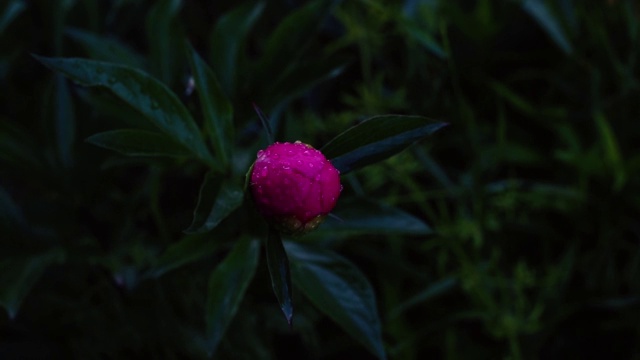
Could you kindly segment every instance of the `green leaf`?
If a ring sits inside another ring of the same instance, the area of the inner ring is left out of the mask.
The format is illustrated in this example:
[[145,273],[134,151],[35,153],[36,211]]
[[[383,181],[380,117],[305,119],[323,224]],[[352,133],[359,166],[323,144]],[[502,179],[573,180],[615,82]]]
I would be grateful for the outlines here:
[[441,122],[437,122],[421,116],[383,115],[370,118],[357,125],[350,128],[326,144],[321,150],[324,154],[343,175],[355,169],[378,162],[398,153],[413,143],[431,134],[448,124]]
[[10,25],[13,20],[19,16],[19,14],[23,12],[27,7],[26,2],[21,0],[15,0],[8,3],[6,7],[4,8],[0,14],[0,34],[4,33],[4,30]]
[[334,56],[329,56],[316,61],[312,61],[301,63],[297,66],[282,74],[278,81],[272,84],[268,96],[268,101],[264,104],[270,108],[279,105],[307,92],[315,86],[323,82],[336,77],[340,75],[343,71],[350,59]]
[[145,273],[145,277],[157,278],[168,272],[183,266],[202,259],[213,254],[220,249],[223,243],[219,241],[215,241],[209,236],[198,235],[196,236],[188,236],[177,242],[171,245],[162,253],[153,267]]
[[623,160],[618,143],[617,138],[612,128],[606,118],[602,113],[596,113],[594,116],[595,121],[601,137],[600,139],[605,155],[605,160],[612,171],[615,180],[614,185],[614,190],[620,190],[626,181],[626,173]]
[[187,56],[190,63],[205,121],[205,129],[210,136],[218,159],[220,160],[225,168],[227,167],[231,156],[232,148],[232,141],[234,137],[233,130],[233,109],[228,99],[221,89],[213,72],[196,52],[189,43],[187,46]]
[[40,278],[46,268],[52,264],[63,261],[65,255],[62,250],[57,250],[24,259],[8,259],[0,261],[0,305],[6,309],[10,318],[14,318],[17,314],[23,300],[31,289]]
[[263,80],[261,84],[268,83],[266,79],[271,79],[271,81],[278,81],[278,75],[286,72],[287,66],[292,67],[299,64],[298,59],[304,51],[307,46],[310,37],[316,32],[325,16],[329,12],[331,2],[327,1],[311,1],[288,15],[280,22],[278,26],[267,39],[262,58],[259,65],[260,75],[256,77]]
[[[17,205],[8,192],[0,185],[0,228],[3,232],[16,227],[22,227],[26,225],[26,220],[21,208]],[[7,235],[5,232],[5,236]]]
[[381,324],[377,313],[375,296],[371,285],[359,269],[346,259],[331,251],[298,243],[286,242],[285,246],[291,260],[292,274],[294,283],[315,306],[342,327],[346,332],[363,345],[373,354],[382,360],[386,358],[381,335]]
[[131,129],[122,129],[103,132],[91,136],[85,141],[97,146],[116,151],[122,154],[132,156],[166,156],[181,157],[189,155],[189,151],[179,144],[175,142],[167,136],[161,133],[143,130]]
[[335,218],[328,218],[315,232],[321,234],[326,232],[333,233],[339,232],[354,233],[391,234],[427,235],[433,233],[432,229],[422,220],[412,215],[392,206],[376,201],[358,198],[339,202],[334,212]]
[[73,161],[72,156],[72,150],[75,137],[75,113],[72,100],[71,99],[67,82],[62,75],[58,74],[55,78],[54,100],[53,104],[54,108],[54,124],[56,144],[57,154],[61,164],[65,167],[70,167]]
[[227,94],[234,94],[235,88],[236,67],[239,61],[239,56],[244,47],[246,40],[249,31],[264,9],[264,2],[260,2],[255,4],[249,3],[238,7],[221,16],[215,26],[211,35],[210,45],[211,53],[212,66],[223,88]]
[[160,0],[155,2],[148,12],[145,23],[150,55],[149,59],[153,74],[157,75],[163,82],[170,84],[178,77],[176,62],[180,58],[175,56],[181,49],[181,39],[184,37],[177,19],[180,13],[182,6],[182,0]]
[[267,261],[273,289],[282,311],[290,327],[293,319],[293,309],[292,296],[291,275],[288,257],[283,245],[279,232],[270,226],[266,246]]
[[423,290],[396,306],[389,314],[389,318],[394,319],[398,317],[410,309],[431,299],[446,293],[452,290],[459,284],[455,277],[448,277],[429,285]]
[[65,34],[77,42],[80,43],[93,59],[128,65],[134,68],[144,68],[145,64],[144,59],[132,49],[117,39],[98,35],[81,29],[71,28],[65,30]]
[[426,30],[421,29],[416,23],[407,19],[407,20],[401,22],[403,29],[407,34],[411,38],[426,48],[430,52],[434,55],[441,59],[446,59],[448,56],[446,52],[440,44],[436,40],[433,35]]
[[236,313],[248,286],[254,275],[258,263],[259,247],[258,242],[245,237],[240,241],[223,261],[213,272],[209,281],[206,308],[207,342],[210,355],[214,353],[231,321]]
[[90,86],[105,87],[141,113],[165,133],[190,150],[193,154],[213,168],[220,169],[220,165],[215,163],[204,142],[201,134],[190,114],[174,93],[158,80],[138,70],[122,65],[98,61],[75,58],[50,58],[35,56],[42,63],[53,70],[58,71],[81,85]]
[[192,234],[203,233],[211,230],[242,204],[244,193],[242,187],[229,180],[224,180],[217,176],[213,172],[209,172],[205,177],[200,189],[198,203],[194,212],[194,218],[191,225],[183,232]]
[[0,119],[0,163],[3,163],[3,169],[2,173],[10,168],[16,168],[21,170],[22,172],[31,174],[31,176],[38,176],[45,172],[43,162],[40,158],[38,151],[38,145],[34,142],[32,137],[27,130],[7,119]]
[[561,50],[566,54],[570,54],[574,51],[561,26],[551,12],[544,0],[524,0],[522,5],[524,10],[542,27]]

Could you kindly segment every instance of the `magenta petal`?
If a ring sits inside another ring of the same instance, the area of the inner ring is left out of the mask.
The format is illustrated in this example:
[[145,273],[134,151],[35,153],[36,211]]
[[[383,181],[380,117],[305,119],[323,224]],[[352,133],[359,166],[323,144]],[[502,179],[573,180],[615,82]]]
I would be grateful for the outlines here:
[[332,210],[336,203],[342,188],[340,184],[339,173],[320,151],[300,142],[294,143],[276,143],[259,152],[252,171],[250,186],[254,201],[259,212],[272,224],[292,233],[304,232],[318,225],[322,219]]

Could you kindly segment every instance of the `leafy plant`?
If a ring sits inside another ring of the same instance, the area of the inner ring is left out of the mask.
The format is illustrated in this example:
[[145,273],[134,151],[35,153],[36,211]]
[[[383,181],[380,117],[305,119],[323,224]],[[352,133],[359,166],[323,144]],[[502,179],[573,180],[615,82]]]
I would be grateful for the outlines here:
[[[632,358],[639,353],[637,320],[640,253],[637,248],[639,166],[637,115],[638,8],[632,1],[478,1],[466,4],[447,1],[247,1],[241,4],[171,0],[154,2],[46,1],[5,0],[0,6],[0,201],[0,358],[231,358],[235,359],[428,358]],[[340,170],[343,189],[335,208],[318,228],[299,238],[273,231],[256,210],[242,185],[258,151],[273,143],[298,141],[317,147]],[[256,116],[252,104],[260,105],[269,118]],[[447,121],[429,121],[423,114]]]

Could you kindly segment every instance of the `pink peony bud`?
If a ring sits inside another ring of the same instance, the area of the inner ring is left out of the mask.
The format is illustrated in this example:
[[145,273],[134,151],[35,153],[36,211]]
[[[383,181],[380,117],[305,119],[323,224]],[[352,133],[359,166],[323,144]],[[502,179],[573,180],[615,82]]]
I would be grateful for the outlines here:
[[259,212],[265,217],[268,222],[284,233],[298,235],[305,233],[316,228],[334,207],[340,194],[342,187],[340,183],[339,172],[325,157],[322,153],[311,146],[298,141],[294,143],[276,143],[258,152],[257,158],[251,171],[250,186],[253,198]]

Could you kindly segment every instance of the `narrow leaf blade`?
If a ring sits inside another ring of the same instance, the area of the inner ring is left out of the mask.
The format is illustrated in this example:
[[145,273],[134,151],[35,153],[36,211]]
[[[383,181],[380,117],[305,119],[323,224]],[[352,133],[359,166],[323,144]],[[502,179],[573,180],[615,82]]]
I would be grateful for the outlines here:
[[284,247],[279,233],[274,229],[270,227],[266,245],[267,261],[273,289],[282,311],[290,327],[293,319],[293,309],[292,294],[291,275],[288,257]]
[[211,137],[217,157],[225,167],[228,165],[231,154],[231,139],[233,139],[233,123],[232,125],[233,111],[232,107],[227,97],[222,91],[214,74],[209,67],[193,48],[190,44],[187,44],[187,55],[190,63],[205,121],[205,128],[211,135]]
[[234,316],[254,275],[258,264],[259,246],[258,242],[244,237],[234,248],[218,267],[212,273],[209,281],[206,311],[207,337],[207,343],[211,356],[215,351]]
[[194,212],[194,218],[192,224],[184,231],[191,234],[204,233],[211,230],[242,204],[244,194],[242,187],[229,180],[222,180],[212,172],[206,175],[200,190],[198,203]]
[[14,0],[7,4],[0,15],[0,33],[3,33],[6,28],[10,25],[12,21],[16,19],[27,7],[26,1],[20,0]]
[[160,256],[154,266],[145,273],[145,277],[150,278],[158,278],[166,273],[178,268],[205,258],[212,255],[217,251],[219,251],[223,243],[218,241],[212,241],[210,236],[195,235],[191,236],[187,236],[181,240],[169,246]]
[[69,28],[64,31],[66,35],[83,46],[91,58],[111,62],[118,63],[136,68],[144,68],[145,64],[144,59],[132,49],[115,38],[108,37],[97,34],[78,28]]
[[189,151],[181,145],[175,142],[167,136],[161,133],[151,131],[132,129],[122,129],[103,132],[95,134],[85,140],[94,145],[121,153],[130,156],[159,156],[182,157],[190,155]]
[[331,4],[330,2],[315,1],[310,1],[289,14],[279,22],[278,26],[269,36],[265,44],[264,52],[260,62],[259,68],[264,79],[273,78],[275,74],[281,74],[283,69],[282,58],[282,54],[287,54],[288,59],[287,64],[295,64],[307,45],[311,36],[315,34],[325,16],[329,11]]
[[34,56],[42,63],[53,70],[58,71],[74,81],[84,86],[107,88],[131,106],[140,112],[162,131],[190,150],[194,155],[214,168],[221,168],[213,160],[204,142],[201,134],[190,114],[174,93],[158,80],[140,71],[130,67],[105,62],[75,58],[50,58]]
[[363,345],[373,354],[382,360],[386,358],[381,335],[381,324],[377,313],[375,296],[371,285],[362,273],[350,262],[341,256],[331,251],[297,243],[287,242],[285,246],[291,258],[292,274],[294,283],[315,306],[342,327],[346,332]]
[[40,278],[47,267],[55,263],[63,260],[65,253],[61,250],[55,250],[50,252],[24,259],[7,259],[0,262],[0,305],[6,309],[10,318],[14,318],[17,314],[24,298]]
[[54,124],[56,137],[56,145],[59,161],[65,167],[70,167],[73,162],[72,152],[76,129],[75,122],[75,113],[67,82],[60,74],[55,77],[54,104]]
[[542,27],[561,50],[566,54],[571,54],[573,50],[572,46],[558,21],[543,0],[524,0],[522,5],[525,11]]
[[363,199],[348,199],[350,200],[341,201],[334,212],[335,218],[329,218],[314,232],[320,235],[327,232],[334,234],[338,232],[353,233],[390,234],[417,235],[426,235],[434,233],[430,226],[420,219],[402,210],[390,205],[371,200]]
[[428,136],[448,124],[419,116],[385,115],[370,118],[347,130],[333,139],[322,148],[323,153],[342,174],[381,161],[398,153],[413,143]]
[[210,42],[212,66],[217,75],[224,90],[230,95],[234,93],[235,87],[236,68],[239,56],[246,42],[247,34],[264,9],[264,2],[260,2],[256,4],[250,3],[236,8],[223,15],[216,24],[212,33]]

